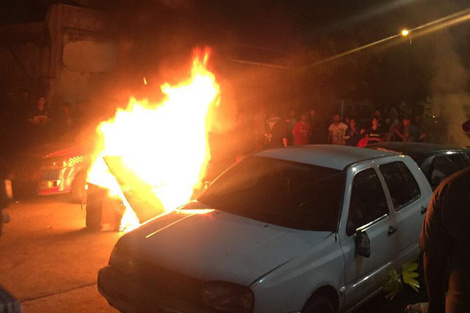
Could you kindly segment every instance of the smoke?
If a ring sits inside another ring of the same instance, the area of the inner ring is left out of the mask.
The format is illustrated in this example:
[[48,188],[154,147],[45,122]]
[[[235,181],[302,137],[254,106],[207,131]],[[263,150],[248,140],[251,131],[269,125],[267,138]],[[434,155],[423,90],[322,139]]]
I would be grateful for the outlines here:
[[439,31],[433,35],[433,40],[431,53],[434,72],[434,76],[432,82],[432,92],[433,114],[440,116],[447,125],[447,143],[461,145],[470,145],[470,140],[462,130],[461,125],[469,118],[470,102],[470,96],[467,88],[470,76],[469,69],[464,65],[462,57],[463,49],[459,44],[461,40],[468,38],[468,25],[460,25],[461,29],[449,29]]
[[[224,89],[221,106],[228,109],[221,113],[221,124],[225,127],[235,123],[227,118],[237,115],[230,106],[249,111],[256,111],[259,105],[278,106],[283,102],[278,95],[286,83],[274,78],[282,78],[282,70],[268,67],[276,64],[277,60],[286,56],[281,54],[292,44],[294,31],[285,12],[280,5],[274,5],[265,0],[261,1],[175,0],[137,0],[131,4],[126,2],[114,12],[114,18],[119,36],[119,51],[118,70],[114,78],[114,85],[121,93],[128,94],[142,86],[142,77],[146,77],[149,84],[146,89],[157,89],[162,82],[173,82],[184,76],[187,62],[194,48],[208,46],[215,50],[210,62],[216,72],[216,78],[224,80],[229,87]],[[117,94],[114,90],[109,94]]]

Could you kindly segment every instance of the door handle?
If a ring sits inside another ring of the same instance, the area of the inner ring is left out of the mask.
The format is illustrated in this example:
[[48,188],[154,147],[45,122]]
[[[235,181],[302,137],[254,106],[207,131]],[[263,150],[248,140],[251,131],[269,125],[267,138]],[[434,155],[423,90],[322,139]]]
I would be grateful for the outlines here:
[[393,234],[397,231],[397,227],[391,226],[389,226],[388,233],[388,235],[392,235]]
[[427,211],[427,206],[421,206],[420,212],[422,213],[420,214],[425,214]]

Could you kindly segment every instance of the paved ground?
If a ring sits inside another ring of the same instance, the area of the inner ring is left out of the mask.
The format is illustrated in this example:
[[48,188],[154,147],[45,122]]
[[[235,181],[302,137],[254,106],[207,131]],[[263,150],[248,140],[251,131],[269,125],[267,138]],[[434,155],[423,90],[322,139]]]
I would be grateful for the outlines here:
[[[22,304],[24,313],[117,313],[98,292],[96,284],[97,270],[106,265],[112,248],[121,234],[116,232],[93,232],[85,229],[85,210],[76,204],[71,204],[60,197],[42,198],[12,204],[6,211],[11,216],[11,222],[5,225],[4,233],[0,238],[0,284],[16,296]],[[358,310],[359,313],[402,313],[406,304],[424,301],[423,293],[417,294],[412,291],[403,293],[393,301],[386,300],[382,297],[377,298]]]
[[99,294],[96,287],[96,278],[98,269],[106,265],[111,251],[120,234],[115,232],[92,232],[85,229],[85,214],[80,205],[68,203],[60,197],[31,200],[13,204],[5,211],[11,216],[11,222],[5,225],[4,233],[0,238],[0,284],[14,295],[22,304],[24,313],[33,313],[49,312],[54,313],[115,312]]

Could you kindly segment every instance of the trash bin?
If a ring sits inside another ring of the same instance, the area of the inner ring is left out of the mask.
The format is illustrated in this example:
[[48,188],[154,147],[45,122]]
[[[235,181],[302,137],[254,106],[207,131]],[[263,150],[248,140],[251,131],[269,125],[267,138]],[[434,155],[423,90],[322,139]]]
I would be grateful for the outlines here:
[[0,286],[0,313],[20,313],[22,312],[21,305],[12,295]]
[[109,196],[109,193],[107,189],[94,184],[88,183],[86,213],[86,227],[92,230],[111,230],[118,231],[120,226],[121,219],[124,212],[124,208],[122,202],[119,198]]

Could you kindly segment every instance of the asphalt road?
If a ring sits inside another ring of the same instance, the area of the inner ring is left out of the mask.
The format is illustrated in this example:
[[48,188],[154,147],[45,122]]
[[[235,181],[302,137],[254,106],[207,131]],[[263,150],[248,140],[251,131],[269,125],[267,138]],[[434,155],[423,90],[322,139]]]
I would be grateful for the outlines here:
[[[0,238],[0,284],[15,296],[21,303],[24,313],[117,313],[97,291],[96,281],[98,269],[106,265],[113,246],[121,234],[117,232],[93,232],[85,229],[85,208],[68,202],[62,197],[39,198],[12,204],[6,210],[12,221],[4,226],[4,233]],[[410,290],[403,292],[393,301],[378,297],[360,308],[357,312],[364,313],[402,313],[406,304],[424,301],[423,293],[417,294]]]
[[116,312],[97,291],[96,281],[98,269],[106,265],[113,246],[121,234],[114,232],[91,232],[85,228],[85,212],[80,205],[68,203],[62,196],[51,198],[40,198],[12,204],[5,210],[11,217],[11,222],[5,225],[3,234],[0,238],[0,284],[17,298],[21,303],[24,313],[55,313]]

